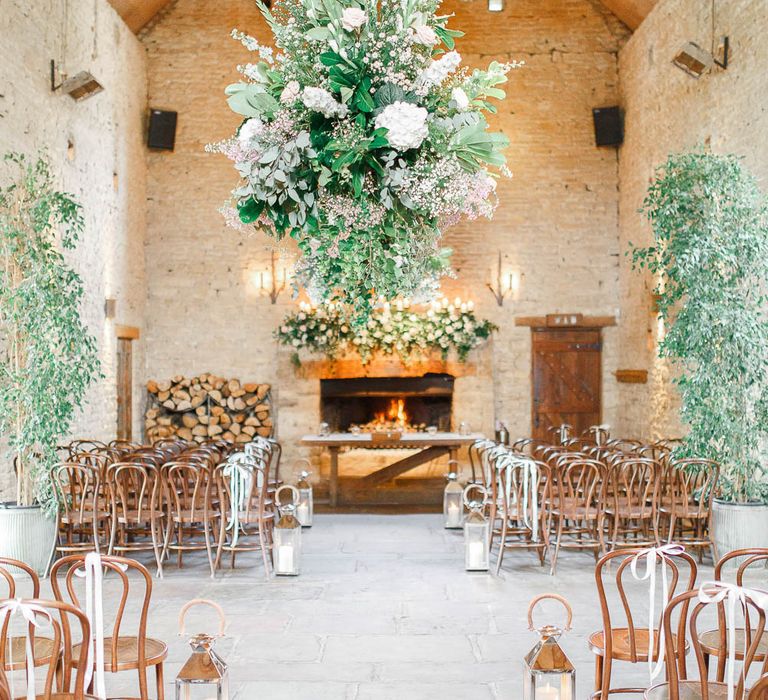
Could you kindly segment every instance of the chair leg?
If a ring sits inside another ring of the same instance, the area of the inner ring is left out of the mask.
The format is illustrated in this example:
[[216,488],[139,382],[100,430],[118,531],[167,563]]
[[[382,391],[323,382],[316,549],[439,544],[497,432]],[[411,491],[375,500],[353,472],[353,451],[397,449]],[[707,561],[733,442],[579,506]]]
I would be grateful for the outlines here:
[[258,534],[265,574],[265,578],[270,578],[270,569],[267,556],[266,527],[265,523],[263,523],[261,519],[259,519],[258,526]]
[[158,525],[155,518],[152,518],[150,524],[150,530],[152,541],[152,546],[156,561],[157,567],[157,576],[162,579],[163,575],[162,550],[158,541],[157,530]]
[[215,568],[211,543],[211,530],[209,517],[206,516],[204,520],[204,533],[207,555],[211,572],[211,578],[215,578]]
[[595,694],[593,695],[595,698],[598,692],[602,698],[602,688],[603,666],[603,656],[595,654],[595,675],[594,686]]
[[503,518],[503,522],[501,531],[498,554],[495,572],[497,576],[499,575],[502,561],[505,549],[506,535],[508,527],[508,520],[506,512],[502,514]]
[[156,674],[157,696],[157,700],[164,700],[164,668],[162,662],[156,665]]
[[147,684],[146,673],[146,667],[140,667],[138,670],[139,680],[139,684],[140,696],[141,700],[149,700]]
[[602,662],[601,698],[602,699],[607,698],[611,692],[612,659],[608,656],[604,656]]
[[558,516],[557,520],[558,522],[557,527],[556,542],[551,565],[550,575],[554,575],[556,573],[557,561],[561,544],[561,540],[563,527],[563,520],[562,516]]

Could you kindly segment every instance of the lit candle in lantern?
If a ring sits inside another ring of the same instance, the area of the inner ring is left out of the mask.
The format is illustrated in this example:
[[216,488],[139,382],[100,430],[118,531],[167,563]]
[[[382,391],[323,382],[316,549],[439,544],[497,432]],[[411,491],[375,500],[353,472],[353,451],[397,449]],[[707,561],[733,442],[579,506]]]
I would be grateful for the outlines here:
[[479,568],[483,567],[484,561],[484,554],[485,546],[483,542],[469,542],[469,566],[472,568]]
[[294,547],[287,545],[283,545],[278,548],[278,569],[282,571],[289,571],[293,570],[293,565]]

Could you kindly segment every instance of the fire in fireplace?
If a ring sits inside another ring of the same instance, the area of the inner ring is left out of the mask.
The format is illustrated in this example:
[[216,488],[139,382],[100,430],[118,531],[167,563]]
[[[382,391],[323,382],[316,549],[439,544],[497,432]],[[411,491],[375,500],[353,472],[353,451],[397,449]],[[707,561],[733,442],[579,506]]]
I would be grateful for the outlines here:
[[399,377],[332,379],[321,380],[321,418],[336,432],[346,432],[357,426],[363,432],[382,430],[401,430],[405,432],[423,431],[432,426],[441,431],[449,431],[451,427],[452,401],[454,377],[444,374],[427,374],[421,377]]

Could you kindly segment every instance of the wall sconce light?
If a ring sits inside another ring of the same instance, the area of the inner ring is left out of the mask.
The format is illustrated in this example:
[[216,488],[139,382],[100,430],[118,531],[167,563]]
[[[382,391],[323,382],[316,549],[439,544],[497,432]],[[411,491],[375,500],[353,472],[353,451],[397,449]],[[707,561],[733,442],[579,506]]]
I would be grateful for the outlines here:
[[61,90],[62,93],[67,94],[75,101],[82,101],[100,92],[104,89],[97,79],[93,77],[91,73],[87,71],[82,71],[71,77],[67,77],[67,74],[62,74],[62,82],[56,85],[56,65],[54,60],[50,60],[50,73],[51,91],[54,92]]
[[114,319],[116,315],[117,301],[115,298],[106,298],[105,301],[104,312],[105,310],[105,318],[109,320]]
[[496,274],[495,287],[492,283],[488,283],[487,286],[496,300],[499,306],[503,306],[504,299],[511,294],[515,296],[519,290],[521,278],[520,273],[511,270],[507,275],[504,275],[502,269],[502,254],[499,250]]
[[286,289],[289,277],[288,271],[286,267],[281,268],[280,280],[278,283],[277,262],[277,254],[272,250],[270,258],[270,265],[268,270],[254,273],[254,283],[258,286],[260,293],[269,297],[272,305],[276,304],[277,299],[282,292]]
[[711,0],[711,50],[707,51],[693,42],[685,42],[673,59],[673,64],[694,78],[698,78],[714,65],[727,70],[729,55],[729,36],[723,36],[717,46],[715,46],[716,24],[716,0]]
[[499,12],[503,11],[504,7],[504,0],[488,0],[488,10],[492,12]]

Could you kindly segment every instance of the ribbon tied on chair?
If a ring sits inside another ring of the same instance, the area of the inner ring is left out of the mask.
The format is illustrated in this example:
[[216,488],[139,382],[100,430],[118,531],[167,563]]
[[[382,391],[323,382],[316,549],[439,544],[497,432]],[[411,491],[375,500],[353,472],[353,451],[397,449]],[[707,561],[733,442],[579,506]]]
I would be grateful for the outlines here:
[[[520,457],[506,452],[499,458],[501,469],[505,470],[505,495],[507,507],[511,504],[512,494],[512,470],[520,467],[522,475],[522,504],[518,504],[522,511],[522,519],[524,524],[531,532],[532,541],[538,542],[539,536],[539,507],[538,500],[539,478],[539,469],[534,460],[526,457]],[[529,517],[529,502],[531,511]]]
[[[0,629],[14,614],[20,614],[27,623],[25,627],[25,646],[27,687],[26,700],[35,700],[36,696],[35,683],[35,663],[32,637],[29,627],[49,629],[53,628],[53,617],[51,613],[39,604],[25,603],[20,599],[10,599],[0,602]],[[15,693],[13,673],[11,671],[11,697],[16,698]],[[12,644],[9,644],[11,669],[14,664],[12,656]]]
[[[686,552],[683,545],[671,543],[658,547],[652,547],[637,553],[633,558],[630,566],[632,575],[638,581],[648,580],[649,584],[648,663],[651,685],[663,668],[664,658],[663,648],[664,642],[664,632],[663,625],[659,624],[659,632],[658,657],[655,664],[653,658],[655,630],[655,606],[656,572],[657,563],[661,563],[662,579],[662,595],[663,607],[668,603],[669,587],[667,573],[667,557],[678,556]],[[641,576],[638,572],[638,566],[641,561],[645,561],[645,571]]]
[[250,493],[253,477],[254,458],[244,453],[236,453],[229,458],[223,472],[229,480],[231,497],[230,519],[226,529],[232,531],[233,546],[237,546],[241,529],[240,518],[240,512],[245,506]]
[[[698,596],[699,601],[706,604],[711,603],[724,603],[726,607],[726,614],[728,630],[728,647],[727,674],[728,700],[734,700],[736,687],[735,678],[736,654],[736,606],[740,605],[743,612],[746,612],[747,601],[750,601],[768,615],[768,592],[761,590],[743,588],[733,584],[718,581],[704,583],[700,586]],[[745,629],[745,639],[744,658],[746,659],[748,651],[748,635]],[[744,679],[744,670],[742,666],[742,679]]]

